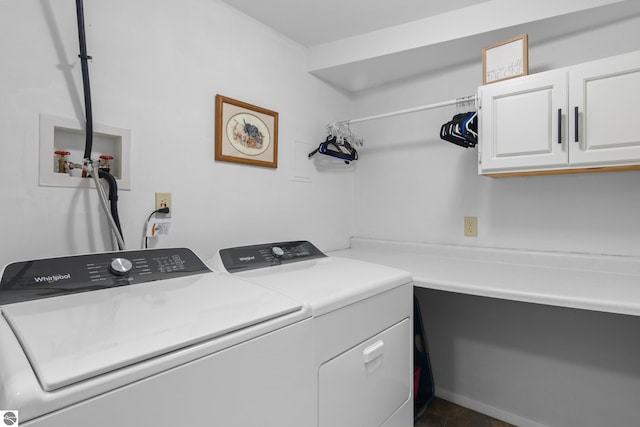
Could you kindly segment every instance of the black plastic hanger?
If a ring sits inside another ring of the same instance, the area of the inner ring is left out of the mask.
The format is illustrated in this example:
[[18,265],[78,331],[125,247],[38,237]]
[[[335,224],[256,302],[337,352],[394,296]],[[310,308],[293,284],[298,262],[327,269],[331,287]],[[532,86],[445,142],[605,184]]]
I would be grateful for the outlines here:
[[475,147],[477,144],[477,112],[468,112],[466,113],[460,113],[455,115],[452,120],[442,125],[440,132],[441,139],[448,141],[460,146],[467,148]]
[[307,156],[310,158],[317,153],[326,155],[343,160],[347,164],[358,159],[358,154],[355,148],[352,147],[351,144],[346,141],[338,144],[336,136],[327,136],[326,140],[320,144],[317,148]]

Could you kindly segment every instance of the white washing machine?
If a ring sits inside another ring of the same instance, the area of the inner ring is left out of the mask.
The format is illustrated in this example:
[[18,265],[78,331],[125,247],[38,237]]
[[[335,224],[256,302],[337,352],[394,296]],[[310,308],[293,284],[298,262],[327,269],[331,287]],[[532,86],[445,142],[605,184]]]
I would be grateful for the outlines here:
[[17,412],[19,425],[36,427],[103,426],[239,426],[261,425],[279,427],[308,425],[309,415],[316,405],[311,401],[313,357],[310,351],[295,351],[311,347],[311,310],[299,300],[236,277],[213,272],[189,249],[155,249],[54,258],[13,263],[3,269],[0,287],[0,410]]
[[409,272],[370,263],[326,256],[308,241],[295,241],[221,249],[211,262],[214,269],[219,269],[304,302],[312,311],[313,395],[313,418],[310,425],[321,427],[408,427],[413,425],[413,343],[412,334],[413,284]]

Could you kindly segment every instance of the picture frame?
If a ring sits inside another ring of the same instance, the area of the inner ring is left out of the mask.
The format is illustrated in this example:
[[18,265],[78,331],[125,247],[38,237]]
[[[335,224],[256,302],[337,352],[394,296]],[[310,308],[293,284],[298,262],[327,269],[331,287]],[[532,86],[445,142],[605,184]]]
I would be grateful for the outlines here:
[[236,163],[273,168],[277,168],[278,156],[278,113],[264,108],[217,94],[215,112],[215,160]]
[[528,34],[521,35],[487,47],[483,48],[483,84],[486,84],[509,79],[521,76],[528,75]]

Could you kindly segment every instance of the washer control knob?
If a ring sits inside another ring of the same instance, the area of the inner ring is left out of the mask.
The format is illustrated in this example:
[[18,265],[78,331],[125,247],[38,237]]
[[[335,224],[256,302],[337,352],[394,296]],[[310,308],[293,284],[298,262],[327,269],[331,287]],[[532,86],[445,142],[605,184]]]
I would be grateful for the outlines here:
[[128,274],[131,270],[133,266],[130,260],[123,258],[116,258],[111,261],[110,268],[111,273],[116,275],[121,276]]
[[285,253],[285,252],[281,247],[275,246],[271,248],[272,255],[278,258],[282,257]]

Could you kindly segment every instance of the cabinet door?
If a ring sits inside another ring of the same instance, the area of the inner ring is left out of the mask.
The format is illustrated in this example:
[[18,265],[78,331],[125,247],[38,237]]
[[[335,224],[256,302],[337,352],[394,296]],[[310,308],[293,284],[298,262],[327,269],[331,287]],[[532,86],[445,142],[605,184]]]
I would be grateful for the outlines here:
[[523,171],[535,169],[550,169],[564,167],[568,164],[568,155],[565,142],[566,136],[567,74],[563,69],[519,78],[503,82],[486,85],[479,88],[480,106],[480,148],[479,169],[480,173],[515,171]]
[[607,166],[620,164],[637,163],[640,158],[640,92],[640,51],[596,61],[571,68],[569,75],[570,83],[570,124],[569,159],[571,165],[590,165]]

